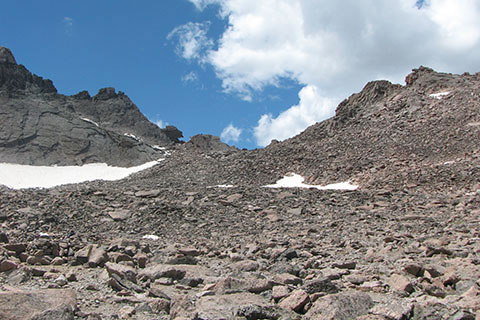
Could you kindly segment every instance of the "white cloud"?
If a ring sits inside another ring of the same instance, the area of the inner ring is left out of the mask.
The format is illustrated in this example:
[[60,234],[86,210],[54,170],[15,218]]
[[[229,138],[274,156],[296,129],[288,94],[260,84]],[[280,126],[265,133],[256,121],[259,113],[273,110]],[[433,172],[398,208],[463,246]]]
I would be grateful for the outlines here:
[[[324,101],[337,101],[361,89],[367,81],[382,78],[400,83],[411,69],[423,65],[442,71],[461,73],[465,71],[477,72],[480,66],[480,6],[479,0],[432,0],[419,2],[415,0],[344,0],[340,1],[316,0],[189,0],[200,10],[213,3],[220,4],[219,11],[228,23],[228,27],[218,40],[217,50],[210,45],[207,53],[201,57],[201,63],[210,63],[215,69],[225,91],[237,94],[244,99],[252,99],[252,92],[260,92],[267,86],[278,86],[284,77],[303,85],[299,103],[276,117],[267,114],[262,116],[254,132],[260,146],[272,138],[282,139],[316,121],[320,121],[333,114],[334,106]],[[312,102],[304,96],[311,90],[316,91]]]
[[474,46],[479,42],[480,36],[479,18],[480,4],[477,0],[465,0],[461,1],[455,0],[435,0],[428,4],[428,8],[427,15],[440,27],[442,40],[451,48],[460,50],[467,49]]
[[154,123],[160,128],[164,128],[165,126],[164,122],[162,120],[158,120]]
[[65,17],[64,16],[63,21],[66,26],[73,26],[73,18],[69,17]]
[[197,9],[200,10],[204,10],[208,5],[213,4],[219,3],[222,1],[220,0],[188,0],[193,4],[194,4]]
[[224,128],[220,136],[221,140],[225,142],[225,143],[234,142],[238,142],[241,134],[242,133],[242,129],[236,127],[231,123],[226,127]]
[[189,60],[195,59],[202,62],[204,58],[205,52],[213,46],[213,41],[207,37],[207,32],[210,26],[209,22],[201,23],[194,23],[191,22],[177,27],[167,35],[167,39],[171,41],[174,37],[178,39],[177,50],[177,54],[183,57],[184,59]]
[[72,34],[72,29],[74,21],[73,18],[69,17],[64,17],[62,21],[62,22],[64,26],[64,31],[66,35],[71,36]]
[[192,71],[182,76],[182,82],[186,83],[193,82],[194,82],[198,80],[198,76],[196,72]]
[[270,114],[263,115],[258,122],[258,124],[254,129],[254,135],[259,146],[267,146],[273,139],[282,140],[291,137],[301,132],[307,127],[318,121],[318,119],[324,119],[329,116],[331,111],[336,104],[334,100],[320,96],[319,89],[314,86],[310,85],[303,87],[299,93],[300,103],[288,109],[275,118]]

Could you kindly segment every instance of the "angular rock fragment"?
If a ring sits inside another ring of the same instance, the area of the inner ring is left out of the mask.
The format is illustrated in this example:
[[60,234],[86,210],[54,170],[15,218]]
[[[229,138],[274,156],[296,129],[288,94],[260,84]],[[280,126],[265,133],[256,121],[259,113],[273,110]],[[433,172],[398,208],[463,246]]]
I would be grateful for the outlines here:
[[273,279],[276,282],[282,284],[291,285],[295,285],[302,284],[302,279],[294,275],[287,273],[282,273],[274,276]]
[[14,261],[8,260],[2,260],[4,261],[0,261],[0,272],[4,272],[12,270],[17,268],[18,266]]
[[304,319],[307,320],[328,320],[332,319],[339,320],[349,320],[367,314],[369,310],[373,305],[373,301],[367,294],[359,292],[347,292],[329,295],[320,298],[314,302],[310,310],[305,314]]
[[[257,308],[274,307],[269,302],[260,296],[250,293],[233,293],[233,294],[209,296],[202,297],[195,302],[194,307],[194,313],[198,319],[220,320],[229,318],[234,319],[235,316],[247,313],[250,308]],[[189,310],[193,311],[191,300],[185,300],[181,302],[176,302],[172,308],[170,316],[176,319],[183,314],[188,314]],[[187,319],[196,319],[187,317]]]
[[103,266],[108,260],[108,256],[105,248],[104,247],[100,247],[95,245],[96,246],[93,246],[88,257],[88,266],[92,268],[99,266]]
[[277,285],[272,288],[272,297],[274,300],[278,300],[283,298],[289,295],[290,293],[290,291],[287,286],[281,286]]
[[356,262],[354,261],[347,261],[345,262],[339,262],[332,264],[332,268],[347,269],[355,269],[356,265]]
[[120,264],[113,263],[109,262],[105,263],[105,267],[109,275],[111,276],[114,274],[118,275],[119,277],[123,279],[127,279],[133,282],[136,282],[137,278],[137,274],[136,270],[132,267]]
[[412,284],[409,279],[401,275],[395,274],[393,274],[390,278],[389,283],[392,289],[398,292],[406,294],[410,294],[410,293],[414,292],[414,288]]
[[420,277],[423,276],[424,270],[424,268],[417,264],[409,264],[404,267],[404,271],[416,277]]
[[380,304],[373,307],[370,311],[371,314],[381,316],[384,318],[394,320],[399,320],[410,319],[414,314],[414,305],[411,303],[392,301],[391,303],[385,304]]
[[79,250],[75,253],[75,258],[78,263],[82,264],[87,263],[93,246],[94,245],[90,244]]
[[0,292],[0,319],[21,320],[47,319],[66,320],[73,320],[76,307],[76,292],[70,289],[45,289],[47,290],[12,291]]
[[339,290],[337,286],[330,280],[327,278],[317,278],[319,279],[314,279],[306,281],[304,285],[302,287],[303,290],[309,294],[318,293],[320,292],[325,293],[331,294],[332,293],[337,293]]
[[235,263],[231,265],[232,270],[239,272],[243,271],[244,272],[249,272],[256,271],[259,267],[259,263],[255,261],[251,260],[243,260],[245,261],[240,261]]
[[304,291],[300,289],[292,292],[287,297],[280,301],[278,305],[283,308],[286,309],[292,310],[299,313],[303,310],[303,308],[310,300],[309,295]]
[[122,221],[128,219],[130,216],[130,211],[125,209],[115,209],[117,210],[109,211],[106,213],[115,221]]

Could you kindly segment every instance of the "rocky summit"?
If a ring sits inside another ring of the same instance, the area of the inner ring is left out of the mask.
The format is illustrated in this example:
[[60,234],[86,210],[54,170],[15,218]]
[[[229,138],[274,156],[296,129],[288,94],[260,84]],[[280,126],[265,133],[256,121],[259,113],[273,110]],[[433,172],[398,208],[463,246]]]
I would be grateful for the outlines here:
[[51,81],[30,73],[24,66],[17,64],[13,55],[8,48],[0,47],[0,162],[4,162],[35,165],[79,165],[87,163],[98,162],[121,166],[128,166],[140,164],[160,158],[162,154],[158,148],[176,143],[183,134],[173,126],[162,129],[153,124],[141,113],[136,105],[123,93],[111,88],[100,89],[97,95],[92,97],[85,90],[71,97],[59,94]]
[[[340,104],[334,117],[310,127],[298,136],[260,150],[239,150],[222,145],[216,137],[200,135],[183,144],[166,144],[168,156],[156,166],[115,182],[97,181],[45,189],[14,190],[0,187],[0,319],[182,319],[186,320],[319,319],[395,320],[480,319],[480,75],[439,73],[421,66],[406,77],[406,85],[395,85],[385,81],[372,82]],[[5,77],[2,68],[2,98],[6,101],[36,101],[59,107],[60,98],[76,112],[58,110],[58,117],[74,116],[86,100],[82,116],[99,124],[96,130],[110,130],[95,106],[114,107],[113,101],[128,101],[124,95],[107,88],[92,98],[86,93],[71,97],[59,96],[45,80],[33,77],[21,89],[7,89],[22,81]],[[265,188],[289,173],[301,174],[311,186],[349,181],[358,186],[357,190],[320,190],[313,188]],[[21,70],[10,53],[2,48],[0,62],[3,67]],[[10,155],[5,147],[0,154]],[[142,132],[130,132],[140,137]]]

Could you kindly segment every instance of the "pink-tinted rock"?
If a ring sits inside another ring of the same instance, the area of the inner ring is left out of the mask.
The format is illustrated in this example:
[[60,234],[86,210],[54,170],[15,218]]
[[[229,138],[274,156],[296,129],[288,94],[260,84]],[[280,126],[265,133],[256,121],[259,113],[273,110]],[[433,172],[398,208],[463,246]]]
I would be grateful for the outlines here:
[[390,279],[389,282],[391,288],[398,292],[410,294],[414,291],[414,288],[409,279],[401,275],[393,274]]
[[123,279],[125,278],[133,282],[136,282],[136,278],[137,274],[134,268],[124,265],[108,262],[104,265],[109,275],[115,274],[119,276],[119,277]]
[[282,299],[290,294],[290,291],[287,286],[274,286],[272,289],[272,298],[276,300]]
[[0,262],[0,272],[4,272],[12,270],[17,268],[18,267],[16,263],[13,261],[9,260],[5,260]]
[[294,291],[287,297],[281,301],[280,300],[279,306],[285,309],[293,310],[293,311],[297,312],[301,312],[303,308],[309,301],[309,295],[304,291],[300,289]]
[[322,297],[315,301],[309,311],[305,314],[304,319],[307,320],[347,320],[354,319],[357,317],[362,316],[367,314],[369,309],[373,306],[373,302],[367,293],[356,292],[352,291],[353,292],[344,292],[337,294],[333,294]]
[[47,290],[12,291],[0,292],[0,319],[19,320],[47,319],[64,320],[70,320],[74,318],[74,312],[76,308],[76,295],[75,291],[68,289],[45,289]]

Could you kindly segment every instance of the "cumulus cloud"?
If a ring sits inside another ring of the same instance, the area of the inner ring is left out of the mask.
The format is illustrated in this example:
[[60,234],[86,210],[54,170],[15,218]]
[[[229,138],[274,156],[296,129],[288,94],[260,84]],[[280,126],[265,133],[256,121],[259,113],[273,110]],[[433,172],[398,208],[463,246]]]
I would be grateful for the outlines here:
[[236,127],[231,123],[226,127],[225,127],[221,133],[220,137],[222,141],[226,143],[233,142],[238,142],[241,134],[242,133],[242,129]]
[[213,46],[213,41],[206,36],[211,23],[206,22],[202,23],[196,23],[191,22],[177,27],[167,35],[167,39],[170,40],[177,39],[177,54],[187,60],[195,59],[200,62],[204,61],[205,52]]
[[254,131],[258,144],[264,146],[269,139],[283,139],[293,135],[313,122],[320,121],[332,115],[336,102],[356,91],[360,90],[367,81],[381,78],[400,83],[412,68],[425,65],[441,71],[451,72],[478,71],[480,62],[480,21],[480,3],[476,0],[432,0],[428,1],[408,0],[346,0],[340,1],[319,0],[189,0],[200,10],[213,3],[218,4],[221,16],[226,20],[228,27],[218,40],[217,50],[210,46],[201,62],[212,64],[225,92],[237,94],[244,99],[252,99],[252,92],[261,92],[266,86],[279,86],[283,79],[291,79],[303,86],[298,104],[276,116],[266,114],[261,117]]
[[259,146],[266,146],[274,139],[279,140],[283,140],[301,132],[307,127],[315,123],[320,119],[328,117],[335,104],[334,100],[327,98],[321,96],[317,87],[310,85],[301,89],[299,96],[300,101],[298,105],[293,106],[283,112],[276,118],[269,114],[263,115],[258,122],[258,124],[254,129],[254,135]]
[[438,25],[441,31],[441,37],[444,43],[452,49],[457,50],[462,50],[471,48],[478,44],[480,37],[480,24],[479,20],[480,3],[476,0],[465,0],[461,1],[455,0],[438,0],[429,2],[427,13],[428,17]]

